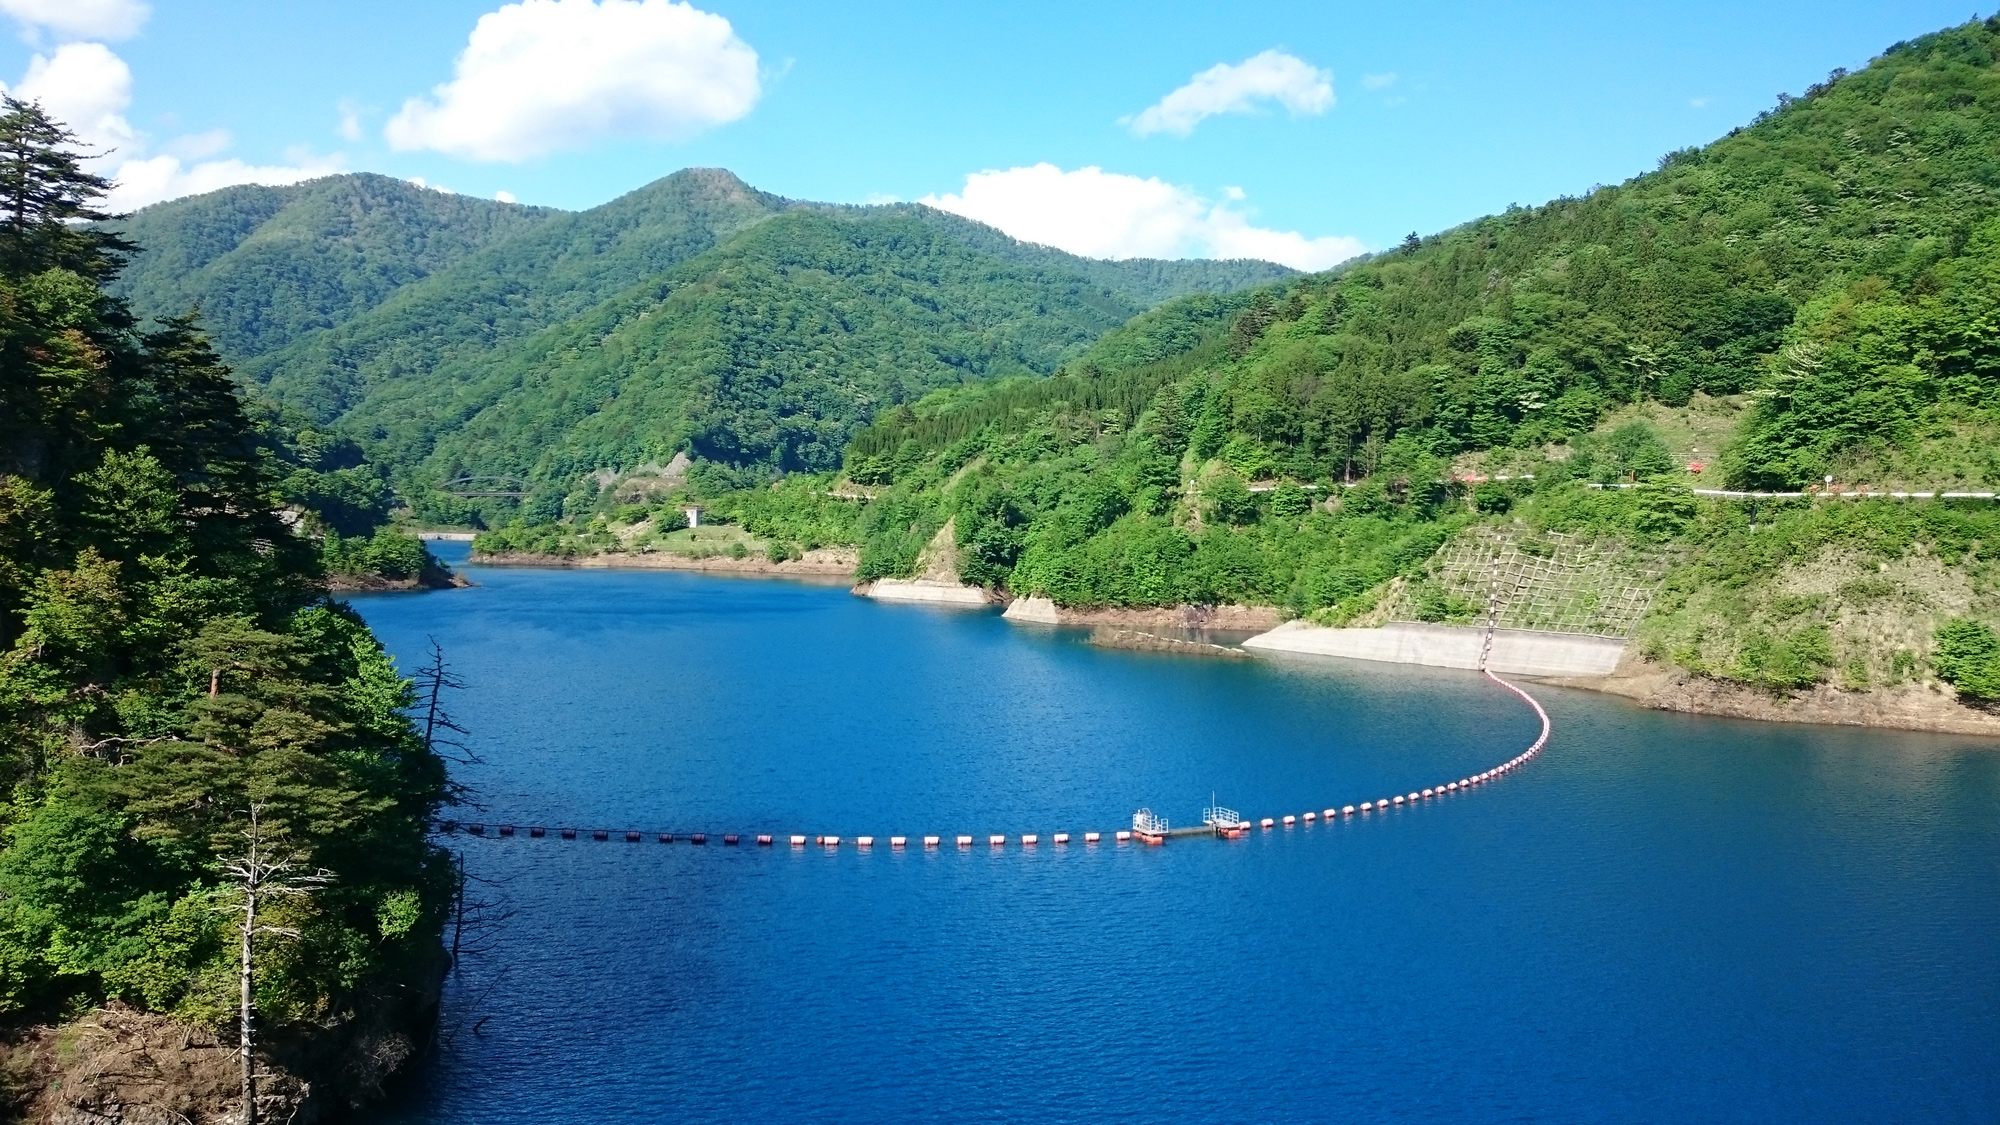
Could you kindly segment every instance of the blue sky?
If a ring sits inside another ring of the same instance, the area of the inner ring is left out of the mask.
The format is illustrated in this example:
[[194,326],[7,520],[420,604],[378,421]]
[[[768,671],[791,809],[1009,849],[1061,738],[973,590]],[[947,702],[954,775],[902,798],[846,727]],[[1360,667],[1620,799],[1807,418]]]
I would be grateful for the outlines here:
[[[1031,238],[1101,255],[1266,253],[1309,266],[1506,207],[1589,189],[1652,168],[1661,152],[1710,140],[1838,66],[1857,68],[1890,43],[1968,19],[1966,7],[1940,0],[1606,4],[1050,3],[960,4],[594,0],[252,3],[235,0],[0,0],[20,33],[0,45],[0,81],[82,119],[78,130],[119,150],[100,165],[123,179],[128,204],[243,179],[282,180],[321,170],[379,171],[471,194],[570,208],[591,207],[686,165],[726,166],[764,190],[816,200],[932,199]],[[483,15],[490,49],[459,61]],[[1206,85],[1145,113],[1216,66]]]

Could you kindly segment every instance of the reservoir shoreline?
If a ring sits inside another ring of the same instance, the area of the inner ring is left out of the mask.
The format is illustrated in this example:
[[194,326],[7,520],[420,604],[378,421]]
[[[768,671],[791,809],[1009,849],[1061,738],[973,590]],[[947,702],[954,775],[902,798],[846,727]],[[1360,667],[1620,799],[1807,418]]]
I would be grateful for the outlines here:
[[[2000,738],[2000,714],[1964,706],[1943,686],[1918,684],[1854,691],[1828,683],[1803,691],[1778,693],[1700,676],[1659,664],[1629,650],[1611,673],[1600,675],[1556,675],[1516,672],[1534,683],[1581,689],[1621,697],[1650,710],[1788,724],[1857,727]],[[765,558],[692,557],[663,553],[607,553],[577,557],[521,554],[468,556],[467,565],[525,568],[685,571],[727,576],[794,579],[831,585],[853,581],[859,554],[849,549],[818,549],[799,559],[776,564]],[[1008,606],[1003,616],[1012,623],[1141,633],[1153,629],[1210,631],[1269,630],[1284,624],[1282,609],[1260,606],[1066,607],[1042,598],[995,599],[991,604]],[[1142,648],[1154,652],[1196,656],[1183,637],[1161,637],[1158,646],[1127,637],[1114,644],[1107,633],[1097,647]],[[1291,657],[1315,658],[1312,653],[1286,653]]]

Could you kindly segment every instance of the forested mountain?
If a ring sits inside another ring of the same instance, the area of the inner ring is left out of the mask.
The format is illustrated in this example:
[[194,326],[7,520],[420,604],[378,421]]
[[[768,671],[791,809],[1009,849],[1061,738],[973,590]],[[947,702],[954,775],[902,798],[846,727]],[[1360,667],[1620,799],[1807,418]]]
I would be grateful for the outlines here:
[[[1347,267],[1231,299],[1183,298],[1135,319],[1050,380],[1002,380],[948,390],[884,414],[847,449],[844,487],[801,480],[717,500],[753,531],[786,542],[863,544],[863,575],[908,573],[934,532],[952,523],[962,578],[1086,606],[1260,601],[1338,622],[1368,611],[1397,582],[1420,592],[1433,551],[1471,523],[1650,542],[1680,560],[1641,635],[1653,656],[1698,673],[1778,686],[1904,682],[1927,665],[1933,625],[1991,638],[2000,598],[1992,561],[2000,525],[1991,503],[1699,502],[1690,484],[1793,489],[1834,478],[1845,487],[2000,488],[2000,18],[1897,44],[1860,73],[1834,75],[1707,147],[1668,154],[1655,172],[1582,196],[1484,218]],[[490,544],[584,545],[614,508],[594,518],[495,536]],[[1992,692],[2000,695],[2000,640],[1984,649]],[[1464,485],[1464,475],[1517,478]]]
[[292,188],[238,188],[144,210],[118,227],[142,248],[121,289],[143,313],[182,311],[198,303],[237,370],[313,422],[337,427],[395,463],[419,499],[429,483],[467,473],[527,476],[558,496],[578,473],[688,452],[725,465],[823,469],[837,464],[840,446],[877,409],[956,382],[1018,371],[1045,373],[1105,331],[1153,304],[1186,293],[1231,291],[1291,274],[1266,262],[1097,262],[1016,241],[976,223],[917,205],[853,207],[794,202],[756,191],[724,170],[688,169],[587,212],[568,214],[460,199],[376,177],[340,176]]
[[375,307],[396,290],[446,268],[483,248],[530,230],[558,212],[434,192],[395,178],[363,174],[329,177],[290,187],[245,185],[156,205],[114,224],[139,249],[122,275],[108,284],[111,292],[127,299],[141,318],[184,315],[199,306],[204,329],[227,360],[238,362],[276,350],[304,336],[342,324]]
[[[1900,46],[1861,74],[1839,75],[1708,147],[1668,154],[1658,172],[1584,196],[1490,217],[1273,293],[1233,326],[1227,359],[1181,397],[1195,456],[1221,456],[1241,473],[1308,480],[1367,475],[1394,439],[1436,456],[1497,447],[1531,450],[1587,432],[1611,406],[1644,398],[1681,407],[1694,395],[1760,391],[1758,421],[1728,462],[1735,482],[1795,485],[1891,452],[1929,405],[1954,400],[1984,404],[1986,265],[1993,251],[1981,226],[2000,210],[2000,83],[1991,72],[1989,35],[1981,25]],[[1935,378],[1883,391],[1870,383],[1909,362],[1935,365]],[[864,437],[864,450],[900,445],[895,425]]]
[[[265,1029],[256,1057],[275,1105],[299,1109],[300,1091],[272,1062],[314,1067],[322,1104],[348,1096],[411,1050],[442,969],[441,929],[452,882],[442,851],[429,842],[430,821],[448,796],[442,758],[405,714],[414,692],[357,614],[326,599],[317,548],[283,508],[291,470],[328,469],[329,444],[292,429],[282,452],[246,408],[227,370],[185,320],[139,327],[125,304],[102,289],[122,257],[115,239],[84,226],[105,183],[77,168],[70,138],[32,107],[9,99],[0,115],[0,179],[18,188],[0,212],[0,510],[0,774],[10,798],[0,809],[0,1018],[9,1028],[4,1098],[45,1101],[31,1112],[45,1120],[87,1115],[88,1087],[63,1088],[61,1072],[77,1063],[73,1037],[40,1059],[26,1024],[73,1019],[115,1001],[132,1021],[173,1019],[229,1037],[252,1002]],[[362,1027],[403,1036],[375,1058],[357,1041]],[[244,872],[261,863],[267,898],[253,910]],[[278,892],[281,860],[312,879]],[[240,953],[251,940],[260,964],[253,974]],[[208,1085],[189,1097],[216,1100]]]

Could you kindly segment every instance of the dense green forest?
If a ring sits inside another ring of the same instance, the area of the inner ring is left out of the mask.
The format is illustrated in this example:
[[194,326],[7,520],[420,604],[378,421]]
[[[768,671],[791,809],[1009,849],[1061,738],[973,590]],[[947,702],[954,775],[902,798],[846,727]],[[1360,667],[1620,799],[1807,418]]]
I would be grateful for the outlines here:
[[367,174],[328,177],[292,187],[245,185],[154,205],[114,224],[137,249],[130,264],[106,286],[143,318],[183,315],[199,307],[205,332],[226,362],[241,364],[370,311],[399,290],[464,260],[481,250],[531,231],[560,213],[432,191],[399,179]]
[[[1859,579],[1819,595],[1776,593],[1779,563],[1884,570],[1920,555],[1948,569],[1898,587],[1961,632],[2000,611],[1986,568],[1993,520],[1987,507],[1773,504],[1757,509],[1692,496],[1693,483],[1788,490],[1834,478],[1846,486],[2000,486],[2000,205],[2000,21],[1984,21],[1896,45],[1862,72],[1835,74],[1707,147],[1668,154],[1655,172],[1589,194],[1481,219],[1343,268],[1226,299],[1187,297],[1136,318],[1049,379],[1004,379],[943,390],[883,414],[847,447],[842,475],[717,496],[716,511],[778,541],[861,544],[863,576],[908,574],[927,541],[950,520],[965,580],[1083,605],[1258,601],[1337,623],[1365,610],[1391,580],[1419,581],[1434,551],[1471,520],[1667,543],[1682,561],[1641,635],[1651,653],[1704,673],[1787,687],[1847,670],[1858,683],[1920,672],[1932,639],[1860,635],[1888,594]],[[1706,450],[1667,440],[1698,421],[1709,427]],[[560,548],[567,531],[553,526],[509,533]],[[1645,487],[1600,493],[1590,486],[1636,482]]]
[[324,596],[320,549],[288,504],[317,489],[316,519],[357,532],[374,527],[383,495],[347,445],[246,407],[228,371],[188,320],[142,323],[108,290],[128,247],[88,221],[105,184],[77,168],[71,139],[33,107],[8,100],[0,123],[0,461],[0,726],[8,801],[0,810],[0,1016],[12,1022],[69,1017],[111,1000],[204,1026],[227,1026],[236,1016],[237,952],[229,909],[237,892],[225,866],[244,852],[252,810],[258,811],[264,846],[327,876],[309,895],[274,900],[260,921],[297,932],[261,936],[256,1002],[276,1031],[331,1027],[383,996],[422,994],[435,977],[451,872],[428,827],[448,792],[443,761],[407,716],[415,693],[359,617]]
[[979,224],[921,206],[851,207],[797,202],[756,191],[723,170],[689,169],[586,212],[567,214],[447,196],[381,177],[341,175],[292,188],[235,188],[147,209],[114,226],[144,247],[117,290],[144,314],[179,314],[199,306],[226,360],[304,421],[358,441],[373,461],[394,466],[404,496],[432,520],[480,518],[434,486],[464,476],[502,476],[529,481],[535,510],[550,515],[579,474],[667,460],[683,449],[725,474],[835,468],[846,440],[878,411],[940,387],[1014,372],[1043,374],[1137,312],[1184,293],[1234,291],[1292,273],[1267,262],[1094,261],[1015,241]]

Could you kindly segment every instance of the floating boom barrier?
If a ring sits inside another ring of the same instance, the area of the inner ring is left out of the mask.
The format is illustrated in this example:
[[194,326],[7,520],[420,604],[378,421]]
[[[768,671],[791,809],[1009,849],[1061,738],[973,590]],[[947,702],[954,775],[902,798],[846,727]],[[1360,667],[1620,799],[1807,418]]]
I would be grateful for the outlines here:
[[[1077,840],[1088,847],[1102,844],[1107,837],[1115,844],[1161,843],[1170,838],[1237,838],[1253,826],[1264,831],[1346,819],[1418,806],[1497,781],[1534,760],[1551,738],[1552,722],[1542,705],[1523,689],[1482,667],[1482,675],[1527,703],[1539,719],[1541,731],[1530,746],[1519,754],[1485,771],[1402,794],[1253,820],[1214,806],[1206,811],[1202,828],[1169,829],[1166,821],[1141,808],[1129,830],[984,835],[987,850],[1036,850],[1044,840],[1060,849]],[[895,852],[913,848],[934,851],[944,848],[947,839],[957,851],[972,851],[977,837],[973,834],[906,836],[693,832],[534,826],[445,820],[436,825],[440,831],[484,838],[541,838],[580,839],[584,834],[599,842],[617,839],[636,844],[651,838],[661,844],[708,845],[712,839],[726,847],[751,846],[774,849],[781,843],[795,851],[813,848],[832,853],[849,846],[864,853],[875,851],[879,841]],[[1225,818],[1230,822],[1231,831],[1219,831]]]

